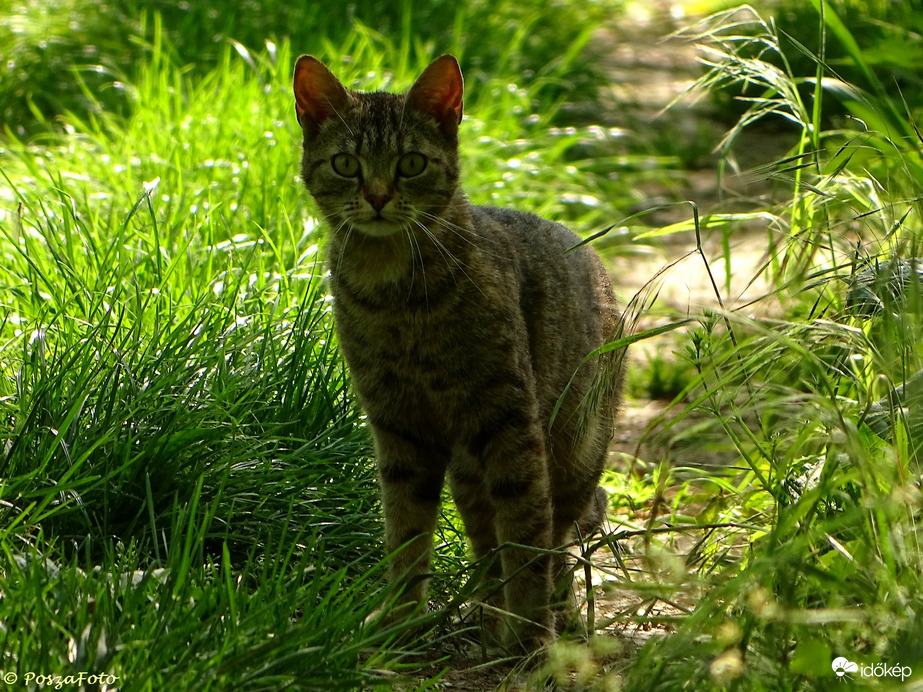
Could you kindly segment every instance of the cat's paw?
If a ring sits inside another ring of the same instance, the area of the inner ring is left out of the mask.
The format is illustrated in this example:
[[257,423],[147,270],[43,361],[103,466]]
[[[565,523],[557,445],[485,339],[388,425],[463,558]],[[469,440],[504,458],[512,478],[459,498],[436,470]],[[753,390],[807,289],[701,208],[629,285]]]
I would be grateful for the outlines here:
[[528,655],[542,650],[555,643],[556,635],[553,618],[550,611],[543,616],[542,622],[524,619],[508,613],[501,621],[501,646],[508,655]]
[[397,627],[410,620],[420,610],[420,604],[413,602],[398,602],[398,603],[376,609],[364,618],[363,624],[381,629]]
[[556,634],[553,626],[547,626],[509,613],[493,602],[472,602],[463,610],[462,619],[466,624],[475,626],[482,646],[486,651],[494,655],[519,656],[530,654],[546,647],[556,641]]
[[594,495],[577,524],[581,536],[588,536],[601,527],[602,527],[606,519],[606,512],[608,505],[608,495],[602,487],[598,486],[594,490]]

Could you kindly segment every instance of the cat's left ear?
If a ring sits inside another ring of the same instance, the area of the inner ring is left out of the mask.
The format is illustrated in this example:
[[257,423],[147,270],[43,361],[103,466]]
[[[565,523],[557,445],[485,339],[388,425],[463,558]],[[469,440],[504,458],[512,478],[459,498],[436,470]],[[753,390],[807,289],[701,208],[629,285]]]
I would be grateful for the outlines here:
[[463,78],[456,58],[447,53],[433,61],[424,71],[411,88],[407,97],[408,102],[419,110],[430,115],[439,122],[442,130],[449,135],[454,134],[462,117]]

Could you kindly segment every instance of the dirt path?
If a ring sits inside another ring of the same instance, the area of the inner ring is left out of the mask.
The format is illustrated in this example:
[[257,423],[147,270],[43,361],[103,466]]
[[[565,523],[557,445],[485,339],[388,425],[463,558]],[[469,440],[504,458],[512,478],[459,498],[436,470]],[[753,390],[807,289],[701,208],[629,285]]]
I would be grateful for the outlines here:
[[[673,189],[662,189],[655,184],[644,191],[651,207],[679,200],[695,202],[701,218],[712,212],[740,212],[766,208],[786,194],[751,172],[780,158],[794,146],[793,136],[767,130],[746,131],[738,141],[728,175],[719,182],[719,155],[714,150],[731,124],[707,101],[684,100],[663,110],[686,92],[702,73],[694,44],[661,38],[677,28],[663,5],[658,12],[642,11],[631,23],[605,29],[614,46],[605,62],[613,83],[606,96],[613,121],[605,123],[671,142],[678,151],[690,151],[689,166]],[[748,315],[769,310],[775,301],[762,300],[770,289],[765,279],[770,230],[767,219],[756,219],[724,231],[703,231],[703,254],[696,252],[696,234],[691,230],[639,243],[633,253],[611,259],[611,271],[620,297],[626,302],[657,285],[657,299],[638,315],[637,332],[712,308],[743,309]],[[627,571],[642,583],[655,581],[680,565],[694,545],[693,537],[678,535],[671,539],[667,554],[653,558],[640,536],[619,542],[619,559],[602,549],[593,559],[599,568],[592,571],[596,616],[606,626],[601,630],[621,644],[621,657],[604,665],[620,680],[619,671],[629,666],[633,653],[652,636],[664,635],[670,629],[662,620],[682,615],[694,606],[694,594],[686,594],[667,603],[648,596],[645,589],[626,588]],[[650,398],[636,389],[625,398],[618,435],[612,446],[610,467],[633,475],[643,484],[658,463],[689,467],[736,462],[731,452],[707,451],[707,432],[698,433],[692,445],[658,433],[659,421],[673,417],[666,402]],[[631,352],[631,369],[650,372],[653,367],[672,368],[688,331],[679,330],[636,343]],[[676,205],[643,218],[646,225],[657,228],[692,219],[692,206]],[[635,512],[609,511],[609,530],[619,532],[643,525],[649,517],[641,507]],[[701,421],[692,415],[681,427],[687,430]]]

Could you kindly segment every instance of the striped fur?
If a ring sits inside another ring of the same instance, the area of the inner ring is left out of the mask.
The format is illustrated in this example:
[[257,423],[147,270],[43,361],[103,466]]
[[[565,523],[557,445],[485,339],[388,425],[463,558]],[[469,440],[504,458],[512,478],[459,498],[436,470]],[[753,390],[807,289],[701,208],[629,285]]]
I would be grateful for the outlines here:
[[[575,522],[594,509],[595,490],[612,434],[621,378],[621,357],[609,354],[580,366],[585,356],[614,334],[620,320],[609,281],[597,256],[587,248],[566,252],[580,240],[564,227],[529,214],[470,205],[460,189],[457,130],[461,117],[461,75],[451,55],[435,60],[406,95],[347,91],[315,58],[303,56],[295,71],[296,110],[304,133],[302,171],[305,184],[332,228],[327,248],[338,338],[356,391],[374,435],[381,486],[392,578],[405,581],[405,602],[422,602],[441,490],[447,479],[478,558],[500,546],[502,573],[507,579],[502,606],[514,614],[505,630],[509,642],[529,650],[553,638],[551,560],[528,547],[553,548],[569,541]],[[553,408],[573,376],[569,391],[550,429]]]

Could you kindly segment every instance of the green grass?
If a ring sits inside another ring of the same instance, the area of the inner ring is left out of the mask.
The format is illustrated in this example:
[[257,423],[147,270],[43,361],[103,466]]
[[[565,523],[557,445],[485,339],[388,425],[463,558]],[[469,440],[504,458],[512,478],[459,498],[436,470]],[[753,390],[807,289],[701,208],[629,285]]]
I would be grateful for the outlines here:
[[[550,7],[542,0],[506,0],[457,3],[446,0],[405,0],[388,4],[370,0],[330,5],[316,2],[288,3],[275,0],[244,0],[226,12],[207,0],[117,0],[100,4],[88,0],[16,0],[8,3],[0,17],[0,57],[6,69],[0,70],[0,123],[21,136],[56,128],[55,118],[63,113],[114,112],[125,115],[138,107],[135,66],[148,60],[166,45],[170,63],[199,78],[204,77],[224,59],[229,44],[255,52],[291,37],[299,52],[343,56],[356,39],[355,22],[361,23],[367,45],[392,42],[387,71],[406,75],[409,63],[423,54],[452,51],[470,70],[468,78],[514,74],[519,82],[527,75],[543,82],[544,95],[551,100],[560,97],[592,99],[602,79],[600,71],[578,58],[598,23],[617,12],[621,2],[565,3],[570,22],[559,22],[565,7]],[[356,70],[372,69],[357,61]],[[376,64],[384,54],[377,50]]]
[[[84,28],[128,12],[124,4],[94,5],[66,2],[74,25],[34,3],[3,25],[2,48],[26,63],[28,91],[2,83],[9,126],[0,147],[0,443],[0,564],[0,669],[28,683],[28,673],[117,675],[124,689],[349,689],[387,685],[419,643],[398,643],[399,629],[365,621],[391,598],[382,574],[380,510],[368,437],[337,351],[321,263],[324,233],[297,176],[300,143],[289,84],[296,48],[284,34],[257,51],[230,41],[193,48],[207,6],[191,3],[186,25],[175,12],[142,13],[126,43],[111,26],[92,33],[100,61],[123,66],[113,92],[112,71],[82,71]],[[476,202],[505,201],[570,220],[586,231],[618,215],[630,185],[603,176],[587,187],[588,170],[603,163],[572,154],[596,129],[553,130],[567,79],[593,23],[553,36],[551,16],[529,3],[507,4],[503,15],[473,3],[460,8],[436,44],[420,42],[411,24],[438,13],[438,3],[418,13],[407,4],[394,17],[400,28],[392,37],[331,15],[321,22],[315,5],[290,15],[267,10],[263,26],[285,27],[285,21],[338,29],[297,44],[331,62],[344,82],[365,89],[407,87],[431,58],[449,47],[471,57],[464,133],[468,189]],[[465,579],[464,544],[448,513],[438,565]],[[511,49],[489,75],[476,67],[493,56],[488,43],[466,47],[469,27],[476,23]],[[573,41],[573,54],[543,62],[529,27],[555,41]],[[46,72],[28,62],[35,34],[59,37],[41,49]],[[220,15],[206,31],[245,28],[250,6],[239,17]],[[14,112],[19,96],[32,104],[30,113]],[[459,587],[446,581],[449,603]]]
[[[686,359],[698,372],[662,419],[664,427],[682,430],[684,418],[709,413],[696,435],[718,435],[739,460],[726,468],[674,469],[666,485],[680,502],[663,504],[647,524],[650,529],[702,525],[699,541],[658,597],[668,602],[697,593],[696,606],[679,623],[675,634],[648,643],[626,681],[627,688],[641,690],[704,689],[827,689],[835,681],[830,662],[839,655],[860,663],[910,666],[915,681],[923,674],[923,633],[919,618],[923,580],[923,547],[920,534],[919,409],[887,405],[891,391],[921,370],[919,285],[911,279],[896,298],[879,283],[880,311],[857,311],[847,300],[860,274],[882,261],[918,256],[921,228],[920,136],[913,123],[922,111],[885,89],[863,89],[842,82],[819,54],[809,75],[798,74],[786,59],[785,25],[766,21],[750,9],[717,14],[686,32],[706,46],[707,71],[699,85],[706,89],[744,88],[744,113],[725,141],[730,150],[741,131],[763,118],[781,116],[794,125],[796,144],[789,157],[763,172],[791,188],[789,202],[767,210],[772,230],[763,272],[772,292],[763,300],[772,307],[772,318],[748,318],[749,306],[702,315],[687,345]],[[862,58],[856,43],[828,5],[814,19],[826,38]],[[833,101],[852,118],[829,128],[825,107]],[[884,411],[876,432],[870,428],[872,410]],[[884,688],[904,689],[893,679],[876,681]],[[678,551],[669,533],[662,545]],[[690,505],[697,508],[694,518],[682,513]]]
[[[381,556],[374,474],[361,421],[351,399],[330,328],[318,252],[319,233],[294,182],[293,140],[279,119],[288,104],[281,87],[292,59],[285,48],[275,64],[266,57],[256,69],[227,53],[221,67],[193,83],[156,48],[133,85],[145,106],[128,119],[102,111],[83,120],[72,114],[67,135],[49,135],[29,147],[10,140],[3,159],[4,195],[0,407],[4,448],[2,497],[5,598],[0,602],[5,672],[115,672],[130,689],[264,689],[292,681],[307,688],[357,684],[374,676],[367,649],[383,639],[362,624],[366,614],[386,597],[374,570]],[[270,78],[281,86],[267,93],[261,80]],[[244,119],[222,117],[238,110]]]

